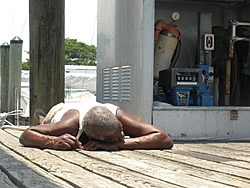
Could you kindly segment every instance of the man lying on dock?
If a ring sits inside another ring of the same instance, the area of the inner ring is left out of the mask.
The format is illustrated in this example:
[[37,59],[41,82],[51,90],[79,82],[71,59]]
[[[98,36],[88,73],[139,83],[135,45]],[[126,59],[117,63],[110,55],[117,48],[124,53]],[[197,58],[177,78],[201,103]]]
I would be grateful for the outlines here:
[[130,116],[120,108],[112,104],[102,104],[97,102],[88,101],[81,103],[60,103],[51,108],[47,116],[40,108],[33,113],[40,125],[35,126],[31,126],[24,131],[20,137],[20,143],[25,146],[41,148],[42,149],[68,150],[76,149],[93,150],[102,150],[111,151],[129,149],[127,150],[144,149],[171,149],[173,146],[173,142],[170,136],[165,132],[150,124],[142,122]]

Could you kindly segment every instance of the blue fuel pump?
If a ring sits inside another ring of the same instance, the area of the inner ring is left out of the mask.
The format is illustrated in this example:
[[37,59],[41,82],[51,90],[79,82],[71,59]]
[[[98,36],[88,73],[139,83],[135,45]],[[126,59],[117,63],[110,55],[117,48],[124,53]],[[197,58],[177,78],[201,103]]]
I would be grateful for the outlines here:
[[206,65],[195,65],[188,68],[177,68],[167,69],[159,72],[159,85],[162,89],[165,95],[165,102],[169,103],[175,106],[213,106],[213,97],[210,93],[208,83],[213,77],[213,72],[211,68]]

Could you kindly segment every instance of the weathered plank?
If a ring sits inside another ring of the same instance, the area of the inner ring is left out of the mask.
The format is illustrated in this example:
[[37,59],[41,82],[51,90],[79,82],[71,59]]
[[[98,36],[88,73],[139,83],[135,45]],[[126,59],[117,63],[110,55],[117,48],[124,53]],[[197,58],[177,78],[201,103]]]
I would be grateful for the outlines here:
[[[70,183],[73,187],[106,187],[127,187],[125,186],[113,181],[106,177],[100,176],[71,163],[65,162],[67,161],[62,160],[55,156],[36,148],[31,148],[23,147],[19,144],[18,139],[1,130],[0,131],[0,135],[1,141],[6,147],[10,148],[17,153],[23,157],[24,157],[41,168],[45,170],[58,178]],[[75,150],[70,152],[76,152]],[[65,152],[61,151],[63,153]]]
[[250,152],[250,147],[248,146],[250,146],[249,142],[233,142],[223,143],[219,142],[221,143],[208,143],[207,145],[215,147],[224,148],[222,149],[226,148],[229,149],[233,151],[236,150],[241,151]]
[[[197,177],[186,175],[188,174],[182,174],[180,173],[175,171],[169,170],[167,166],[162,167],[158,166],[132,159],[121,156],[116,154],[116,152],[103,152],[101,156],[97,153],[96,152],[80,151],[82,153],[88,156],[101,160],[108,162],[112,164],[126,168],[130,170],[136,171],[148,176],[173,184],[180,186],[189,187],[203,187],[201,186],[207,185],[204,187],[229,187],[231,186],[224,185],[216,182],[212,182],[207,180],[201,179]],[[154,152],[159,152],[159,150],[158,150]]]
[[[197,167],[170,160],[163,157],[160,157],[149,154],[143,153],[143,151],[132,151],[134,152],[128,151],[122,151],[118,153],[116,154],[118,154],[128,158],[138,160],[142,162],[148,163],[162,167],[166,167],[171,170],[179,173],[197,177],[211,181],[233,186],[238,187],[248,187],[250,183],[250,181],[246,182],[242,182],[241,178],[231,176],[231,175],[226,174],[212,171]],[[156,153],[161,153],[161,151],[160,151]]]
[[[141,172],[135,172],[134,170],[130,170],[126,168],[115,165],[110,163],[104,159],[103,158],[104,153],[111,153],[109,152],[101,151],[97,151],[91,152],[101,157],[98,159],[84,155],[86,153],[90,153],[87,151],[78,153],[76,152],[69,151],[63,152],[52,150],[46,150],[46,151],[59,157],[60,158],[64,159],[64,160],[77,165],[83,167],[83,168],[103,176],[106,176],[111,179],[124,185],[126,185],[130,187],[155,187],[159,188],[172,187],[178,187],[171,184],[170,184],[148,176],[142,175]],[[111,154],[111,158],[116,154]]]
[[19,127],[9,126],[6,126],[2,127],[2,130],[16,137],[17,138],[19,138],[22,133],[23,133],[24,129],[28,128],[28,126],[23,126],[21,127],[17,126]]
[[[45,157],[45,153],[51,154],[55,159],[64,161],[67,164],[75,165],[84,169],[91,173],[95,174],[118,183],[118,184],[130,187],[182,187],[197,187],[201,186],[206,187],[246,187],[248,188],[250,183],[249,170],[249,162],[240,160],[240,155],[242,154],[246,156],[249,155],[248,150],[249,143],[238,143],[227,145],[227,143],[205,143],[191,143],[187,144],[176,144],[172,150],[150,150],[109,152],[99,151],[93,152],[81,150],[77,152],[71,151],[40,150]],[[5,129],[6,132],[18,138],[22,132],[22,131],[10,129]],[[34,161],[35,164],[39,164],[46,169],[52,164],[41,165],[41,161]],[[233,151],[233,157],[225,156],[229,153]],[[54,171],[53,168],[49,168],[53,175]],[[65,174],[61,174],[60,178],[64,178]],[[32,158],[31,155],[23,154],[28,156],[28,158]],[[43,156],[40,160],[46,160]],[[69,167],[64,167],[67,169],[71,172]],[[67,181],[71,178],[68,176]]]
[[[0,170],[0,182],[1,188],[17,188],[17,187],[9,178],[5,173]],[[1,165],[0,167],[2,168]]]
[[141,152],[149,154],[154,156],[161,157],[167,160],[170,160],[185,164],[199,168],[202,168],[211,171],[219,172],[230,175],[231,176],[240,177],[243,182],[248,182],[248,184],[250,179],[249,174],[249,170],[243,169],[238,167],[234,167],[226,164],[216,163],[218,162],[209,161],[191,156],[186,155],[186,151],[170,150],[165,150],[161,153],[153,150],[151,151],[142,150]]
[[[44,150],[52,154],[64,159],[65,160],[80,166],[84,167],[84,168],[97,173],[104,176],[109,176],[109,178],[113,178],[116,181],[128,186],[134,187],[177,187],[175,186],[167,183],[150,177],[144,176],[135,172],[127,170],[126,168],[123,168],[112,165],[86,156],[75,152],[69,151],[63,151],[65,152],[50,150]],[[6,131],[12,135],[14,135],[19,138],[22,131],[9,128],[11,129],[5,129],[5,132]],[[100,154],[102,153],[101,151]]]
[[[7,186],[8,185],[10,181],[11,182],[19,187],[38,187],[42,188],[46,187],[47,188],[52,187],[50,188],[59,187],[71,188],[73,187],[66,182],[59,179],[54,176],[53,176],[42,169],[33,164],[9,149],[0,144],[0,158],[1,156],[0,165],[1,171],[2,171],[8,176],[9,180],[5,182]],[[1,186],[2,188],[2,183]]]
[[[212,160],[218,162],[225,163],[237,166],[241,166],[239,167],[250,169],[250,154],[249,152],[241,151],[225,148],[215,147],[211,146],[208,144],[179,144],[174,147],[178,150],[187,151],[196,152],[197,158],[199,154],[197,153],[201,153],[200,156],[201,158],[202,156],[202,154],[206,154],[210,155],[210,158],[207,158],[207,160]],[[250,144],[249,142],[249,146],[250,148]]]
[[[63,159],[77,165],[94,172],[99,174],[103,176],[109,176],[109,178],[113,178],[114,180],[123,184],[126,185],[133,187],[177,187],[175,186],[167,183],[150,177],[144,176],[135,172],[127,170],[126,168],[123,168],[112,165],[86,156],[76,152],[68,151],[63,151],[65,152],[50,150],[44,150]],[[16,129],[8,128],[4,130],[12,135],[17,136],[15,137],[20,137],[22,131]],[[100,152],[101,156],[102,152]]]
[[[118,181],[123,184],[133,187],[174,187],[173,185],[165,183],[165,182],[157,180],[154,180],[154,179],[128,170],[124,168],[120,168],[113,165],[113,166],[109,164],[90,158],[78,153],[71,151],[63,151],[65,152],[50,150],[44,150],[55,155],[57,154],[59,158],[60,157],[71,162],[71,163],[75,163],[80,166],[83,166],[84,168],[88,168],[89,170],[97,172],[103,175],[108,176],[115,179],[115,181]],[[21,131],[15,130],[11,129],[13,130],[8,130],[9,133],[19,136]],[[84,161],[84,165],[80,163]]]

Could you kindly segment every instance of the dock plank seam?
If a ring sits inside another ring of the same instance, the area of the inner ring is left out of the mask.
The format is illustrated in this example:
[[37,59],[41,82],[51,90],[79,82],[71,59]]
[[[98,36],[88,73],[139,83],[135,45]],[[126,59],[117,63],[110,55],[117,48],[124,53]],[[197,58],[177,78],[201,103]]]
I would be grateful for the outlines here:
[[[177,163],[185,164],[206,170],[217,172],[219,172],[227,174],[230,176],[234,176],[242,179],[243,180],[245,179],[248,183],[250,179],[250,178],[242,173],[242,169],[236,167],[230,170],[227,167],[227,165],[220,163],[216,163],[209,161],[208,161],[201,159],[193,158],[191,162],[191,160],[189,160],[189,156],[179,155],[181,154],[176,154],[170,151],[166,151],[161,154],[163,155],[160,155],[157,153],[153,151],[149,152],[145,150],[146,151],[137,151],[140,152],[147,153],[150,155],[154,155],[158,157],[160,157],[165,160],[169,160],[179,162]],[[247,170],[243,170],[245,174],[249,174],[249,171]],[[223,167],[229,170],[225,171],[224,171],[220,169],[223,168]],[[216,167],[213,165],[217,165]]]
[[[82,159],[85,161],[85,165],[81,164],[78,162],[73,161],[68,157],[61,157],[63,156],[62,154],[58,155],[56,154],[57,152],[52,150],[48,150],[45,152],[53,153],[58,157],[76,165],[78,165],[89,171],[98,175],[102,175],[102,176],[110,179],[111,178],[115,181],[126,186],[130,187],[134,187],[134,185],[130,186],[126,183],[124,183],[120,182],[125,180],[120,179],[116,179],[116,175],[114,174],[122,172],[122,176],[126,176],[129,177],[130,181],[134,179],[137,179],[137,184],[143,177],[144,184],[149,184],[147,185],[152,185],[148,187],[155,187],[153,182],[158,182],[157,188],[158,187],[171,187],[171,185],[176,186],[178,185],[170,184],[166,185],[163,183],[168,183],[161,180],[157,180],[154,176],[152,180],[151,178],[142,174],[137,171],[134,171],[123,166],[115,165],[99,158],[97,158],[87,155],[82,151],[78,151],[79,155],[87,157],[87,158]],[[109,169],[104,171],[108,173],[108,175],[97,169],[94,169],[88,166],[86,166],[86,162],[90,163],[89,159],[90,160],[94,163],[98,163],[102,168],[107,168]]]
[[[182,186],[184,181],[187,187],[188,186],[192,186],[188,184],[193,181],[197,186],[200,184],[204,185],[204,183],[209,185],[218,186],[217,182],[212,182],[208,181],[195,177],[194,177],[184,174],[179,173],[168,169],[169,168],[158,167],[154,167],[154,165],[147,164],[143,163],[147,166],[145,167],[140,167],[136,168],[135,166],[132,167],[128,164],[132,163],[136,162],[136,161],[129,158],[125,158],[121,156],[114,154],[117,152],[109,152],[105,153],[102,153],[108,156],[112,154],[112,160],[111,164],[116,165],[118,165],[124,167],[126,162],[127,162],[127,166],[125,167],[131,170],[135,170],[145,175],[158,179],[165,181],[169,183],[176,184],[179,186]],[[89,156],[90,156],[94,157],[98,155],[92,152],[88,152]],[[220,183],[220,187],[224,187],[222,186],[228,187],[228,186],[224,184],[224,185]],[[124,161],[121,159],[125,159],[124,163],[118,161]],[[137,163],[141,163],[143,162],[137,161]],[[152,175],[153,173],[154,171],[154,175]]]
[[[246,186],[250,184],[250,181],[244,182],[246,181],[242,181],[242,179],[237,177],[233,177],[230,175],[219,172],[209,171],[209,177],[206,170],[207,169],[204,169],[191,165],[184,163],[180,163],[179,161],[171,160],[167,160],[164,158],[153,156],[150,154],[138,151],[134,151],[138,153],[138,155],[135,155],[127,154],[123,152],[117,154],[125,156],[129,155],[130,157],[135,159],[140,158],[140,160],[145,161],[154,165],[161,166],[168,166],[168,168],[170,168],[174,171],[180,171],[180,167],[182,169],[181,172],[198,177],[204,179],[212,181],[215,181],[219,183],[223,183],[229,185],[233,185],[238,186],[240,183],[240,185],[244,185]],[[154,158],[154,161],[149,159]],[[217,176],[221,177],[222,178],[217,178]]]

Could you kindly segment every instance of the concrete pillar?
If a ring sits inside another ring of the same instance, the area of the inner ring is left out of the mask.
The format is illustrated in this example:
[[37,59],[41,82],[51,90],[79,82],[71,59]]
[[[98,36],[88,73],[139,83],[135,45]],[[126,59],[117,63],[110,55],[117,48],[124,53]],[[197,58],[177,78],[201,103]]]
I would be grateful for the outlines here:
[[[8,111],[20,110],[20,100],[21,94],[20,96],[21,90],[21,80],[22,60],[22,48],[23,40],[16,36],[10,42],[10,54],[9,73],[9,90],[8,107]],[[14,118],[12,119],[13,118],[9,117],[9,121],[14,124],[15,124]]]
[[1,67],[0,65],[1,71],[0,70],[1,76],[1,80],[0,78],[1,84],[1,93],[0,91],[1,97],[1,112],[7,112],[8,110],[8,98],[9,80],[9,55],[10,45],[6,42],[0,46],[0,61]]

